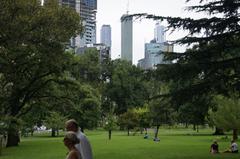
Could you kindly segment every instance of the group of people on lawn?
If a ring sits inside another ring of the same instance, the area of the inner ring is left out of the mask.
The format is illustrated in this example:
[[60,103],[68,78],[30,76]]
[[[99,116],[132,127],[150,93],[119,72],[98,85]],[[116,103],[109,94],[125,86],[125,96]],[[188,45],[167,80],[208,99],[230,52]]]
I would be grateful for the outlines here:
[[220,153],[238,153],[238,146],[236,142],[234,141],[236,140],[232,140],[229,148],[221,152],[219,151],[219,147],[217,141],[215,140],[212,144],[210,148],[210,152],[213,154]]

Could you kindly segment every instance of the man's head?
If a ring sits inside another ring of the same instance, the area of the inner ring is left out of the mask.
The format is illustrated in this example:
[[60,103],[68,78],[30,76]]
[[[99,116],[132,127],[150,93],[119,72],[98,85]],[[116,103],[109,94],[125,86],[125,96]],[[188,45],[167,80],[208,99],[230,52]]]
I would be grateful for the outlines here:
[[77,120],[72,119],[68,120],[65,124],[65,127],[67,131],[71,131],[76,132],[78,131],[78,125],[76,121]]

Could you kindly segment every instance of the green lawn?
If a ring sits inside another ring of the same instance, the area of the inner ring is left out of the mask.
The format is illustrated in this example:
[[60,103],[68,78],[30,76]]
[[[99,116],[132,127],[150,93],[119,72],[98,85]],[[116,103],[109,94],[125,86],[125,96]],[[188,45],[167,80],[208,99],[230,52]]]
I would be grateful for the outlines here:
[[[200,133],[197,133],[191,130],[175,129],[161,129],[159,136],[161,140],[160,142],[153,142],[151,137],[154,135],[150,134],[150,139],[143,139],[143,135],[138,134],[135,136],[126,136],[126,132],[113,132],[113,136],[111,141],[107,141],[107,133],[103,131],[94,131],[86,132],[92,145],[95,159],[206,159],[211,158],[232,159],[236,159],[240,158],[240,154],[223,154],[211,155],[209,152],[209,148],[211,143],[213,139],[218,139],[220,148],[220,150],[223,150],[229,146],[230,136],[228,139],[224,139],[223,136],[211,136],[210,133],[213,133],[209,130],[200,130]],[[1,159],[65,159],[65,157],[67,150],[63,145],[62,138],[64,137],[52,138],[45,135],[37,135],[33,137],[23,138],[21,143],[19,147],[9,148],[3,149],[2,156],[0,156]]]

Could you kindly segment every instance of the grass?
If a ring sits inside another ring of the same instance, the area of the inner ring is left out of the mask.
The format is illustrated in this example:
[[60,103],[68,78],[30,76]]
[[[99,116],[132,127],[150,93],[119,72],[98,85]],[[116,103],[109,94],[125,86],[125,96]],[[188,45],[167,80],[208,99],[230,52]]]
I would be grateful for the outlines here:
[[[159,133],[160,142],[153,142],[151,137],[153,136],[152,131],[150,134],[150,139],[143,139],[143,135],[139,134],[135,136],[127,136],[125,132],[113,132],[113,136],[111,142],[107,138],[107,132],[103,131],[92,131],[86,132],[90,141],[92,145],[94,155],[94,159],[207,159],[211,158],[226,159],[235,159],[240,158],[240,154],[219,154],[213,155],[209,153],[209,149],[210,145],[214,139],[217,139],[221,150],[226,149],[229,145],[230,137],[227,139],[223,138],[223,136],[210,136],[211,131],[206,129],[200,131],[200,133],[197,133],[189,129],[161,129]],[[3,149],[2,156],[0,156],[1,159],[65,159],[66,154],[67,150],[63,145],[62,141],[63,137],[52,138],[45,135],[37,135],[33,137],[22,138],[22,141],[18,147],[10,148]]]

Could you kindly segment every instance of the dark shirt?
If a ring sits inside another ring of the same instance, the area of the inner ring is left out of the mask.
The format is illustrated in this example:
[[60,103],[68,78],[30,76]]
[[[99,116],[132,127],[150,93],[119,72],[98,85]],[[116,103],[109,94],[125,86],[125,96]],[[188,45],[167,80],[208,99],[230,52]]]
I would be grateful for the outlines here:
[[217,152],[218,152],[218,144],[215,144],[215,143],[211,145],[211,149]]

